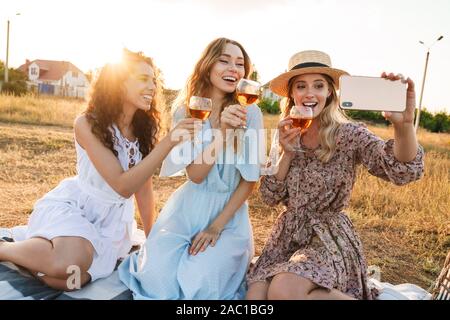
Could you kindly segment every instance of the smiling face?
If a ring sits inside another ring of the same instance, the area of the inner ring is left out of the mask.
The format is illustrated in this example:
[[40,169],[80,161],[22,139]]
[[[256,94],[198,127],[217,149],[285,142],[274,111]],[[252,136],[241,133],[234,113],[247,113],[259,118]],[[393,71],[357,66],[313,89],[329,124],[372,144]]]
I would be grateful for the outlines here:
[[145,111],[149,110],[156,91],[156,80],[153,68],[147,63],[142,61],[135,64],[132,68],[130,75],[127,79],[124,84],[126,91],[125,104],[130,105],[138,109],[141,109]]
[[331,90],[329,85],[326,79],[323,75],[319,74],[304,74],[296,77],[292,80],[292,83],[290,95],[293,100],[295,105],[299,105],[308,106],[312,108],[313,112],[313,118],[317,117],[321,113],[325,106],[328,98],[331,94]]
[[238,46],[227,42],[222,53],[212,67],[210,71],[210,81],[214,89],[219,91],[225,94],[234,92],[238,81],[245,76],[244,54]]

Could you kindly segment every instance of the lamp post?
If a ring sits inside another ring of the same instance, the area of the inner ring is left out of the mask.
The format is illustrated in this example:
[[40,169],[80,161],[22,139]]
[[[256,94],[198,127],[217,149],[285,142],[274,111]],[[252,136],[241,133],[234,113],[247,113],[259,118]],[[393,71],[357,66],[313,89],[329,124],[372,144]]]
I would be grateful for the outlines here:
[[[7,38],[6,53],[5,68],[4,81],[6,84],[9,80],[9,77],[8,72],[9,72],[8,68],[9,52],[9,37],[10,25],[10,21],[8,18],[7,23]],[[20,13],[16,13],[16,16],[20,15]]]
[[[415,132],[417,132],[419,125],[421,109],[422,105],[422,101],[424,89],[425,82],[430,52],[431,47],[437,42],[444,38],[443,37],[442,34],[440,37],[436,39],[434,43],[430,46],[427,47],[427,51],[426,58],[424,73],[422,83],[422,85],[420,97],[418,110],[415,123]],[[423,41],[419,41],[419,43],[425,46],[426,46],[424,42]]]

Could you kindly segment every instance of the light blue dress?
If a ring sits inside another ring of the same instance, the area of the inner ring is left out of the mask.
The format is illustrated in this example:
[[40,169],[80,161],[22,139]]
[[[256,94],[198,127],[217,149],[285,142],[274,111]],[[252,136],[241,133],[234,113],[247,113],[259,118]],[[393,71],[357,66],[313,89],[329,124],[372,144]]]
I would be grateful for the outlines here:
[[[236,152],[232,152],[234,159],[230,163],[218,160],[202,183],[196,184],[189,180],[173,193],[162,210],[141,250],[127,258],[119,267],[120,278],[131,290],[135,299],[243,299],[245,294],[245,274],[254,253],[252,230],[248,214],[248,203],[244,203],[226,225],[214,247],[209,246],[206,250],[195,255],[189,255],[188,250],[195,235],[207,228],[210,224],[223,210],[242,178],[248,181],[258,181],[261,167],[259,159],[255,161],[255,153],[263,152],[264,138],[254,133],[263,131],[263,123],[261,111],[255,104],[247,108],[247,127],[241,148]],[[166,176],[174,175],[192,162],[211,141],[211,125],[207,120],[202,129],[203,143],[194,144],[187,142],[173,149],[164,162],[160,174]],[[186,160],[180,163],[180,156]]]

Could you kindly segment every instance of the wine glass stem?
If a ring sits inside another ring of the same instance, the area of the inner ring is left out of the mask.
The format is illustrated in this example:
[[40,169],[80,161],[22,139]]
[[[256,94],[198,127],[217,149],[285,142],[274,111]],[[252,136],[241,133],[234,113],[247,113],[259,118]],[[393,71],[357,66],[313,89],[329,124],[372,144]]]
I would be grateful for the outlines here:
[[298,138],[298,139],[295,149],[296,152],[303,152],[303,149],[301,147],[301,138],[302,132],[300,131]]
[[[194,135],[194,140],[193,138],[194,145],[199,144],[203,143],[202,142],[202,138],[201,140],[202,137],[198,137],[197,134],[198,136],[198,132],[195,132]],[[202,126],[204,122],[204,120],[200,120],[202,121]]]

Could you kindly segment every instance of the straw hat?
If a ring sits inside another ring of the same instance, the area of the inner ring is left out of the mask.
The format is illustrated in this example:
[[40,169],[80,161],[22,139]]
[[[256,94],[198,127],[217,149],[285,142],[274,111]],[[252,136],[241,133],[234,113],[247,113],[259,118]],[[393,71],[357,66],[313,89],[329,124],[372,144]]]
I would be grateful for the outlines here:
[[331,67],[331,60],[328,54],[320,51],[310,50],[296,53],[290,58],[288,67],[289,71],[284,73],[273,79],[270,83],[270,87],[271,91],[279,95],[287,97],[288,95],[288,84],[290,79],[301,74],[313,73],[326,74],[332,78],[337,90],[339,86],[339,77],[342,75],[348,75],[348,73],[342,70],[336,69]]

